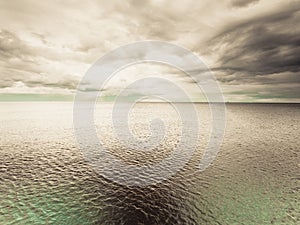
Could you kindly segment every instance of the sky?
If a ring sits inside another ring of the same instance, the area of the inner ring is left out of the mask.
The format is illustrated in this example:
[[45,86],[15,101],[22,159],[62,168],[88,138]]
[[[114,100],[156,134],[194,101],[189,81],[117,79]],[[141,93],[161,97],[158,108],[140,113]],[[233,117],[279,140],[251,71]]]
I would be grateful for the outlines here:
[[[17,0],[0,0],[0,101],[29,100],[71,100],[76,92],[78,83],[95,61],[112,50],[123,45],[137,41],[154,40],[169,42],[191,50],[199,56],[215,76],[222,90],[226,102],[300,102],[300,0],[290,0],[205,0],[201,1],[181,0],[166,1],[162,0],[143,1],[135,0],[126,1],[88,0],[84,1],[58,0],[49,1]],[[149,76],[162,77],[171,80],[187,91],[193,101],[205,101],[194,82],[184,73],[163,65],[145,63],[129,67],[117,73],[100,92],[104,100],[111,100],[125,87],[134,81]],[[147,86],[158,89],[162,88],[158,82]],[[141,89],[132,90],[132,96],[140,93]],[[195,73],[200,76],[202,71],[196,69]]]

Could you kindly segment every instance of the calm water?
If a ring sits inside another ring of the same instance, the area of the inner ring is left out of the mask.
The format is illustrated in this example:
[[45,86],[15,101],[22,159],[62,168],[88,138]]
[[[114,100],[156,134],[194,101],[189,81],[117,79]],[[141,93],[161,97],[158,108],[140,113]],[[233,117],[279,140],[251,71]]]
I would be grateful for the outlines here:
[[[227,125],[223,144],[214,164],[202,173],[197,172],[196,167],[209,138],[210,130],[210,114],[207,105],[198,103],[197,108],[199,114],[201,131],[197,151],[189,163],[180,171],[169,179],[155,185],[143,187],[128,187],[117,184],[104,178],[95,172],[84,159],[75,141],[72,122],[72,103],[38,103],[0,103],[1,140],[0,145],[0,224],[126,224],[130,225],[141,224],[268,224],[300,224],[299,192],[300,142],[299,138],[300,124],[300,104],[227,104]],[[139,138],[150,136],[148,120],[154,117],[159,117],[166,122],[166,137],[156,152],[142,151],[134,154],[122,148],[113,135],[110,118],[111,104],[98,105],[95,111],[97,133],[105,137],[103,142],[111,152],[130,164],[156,163],[170,153],[180,135],[177,113],[167,104],[159,103],[147,103],[139,104],[134,108],[132,119],[132,132]]]

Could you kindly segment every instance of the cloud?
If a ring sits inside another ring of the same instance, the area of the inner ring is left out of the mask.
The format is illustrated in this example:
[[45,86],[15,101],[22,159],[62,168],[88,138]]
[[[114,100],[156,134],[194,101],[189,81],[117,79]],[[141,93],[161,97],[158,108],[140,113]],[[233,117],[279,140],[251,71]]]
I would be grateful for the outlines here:
[[40,47],[32,46],[21,39],[19,36],[12,32],[1,29],[0,32],[0,58],[1,62],[0,75],[1,80],[0,85],[1,88],[12,87],[15,83],[20,81],[29,87],[35,87],[39,86],[44,87],[56,87],[64,89],[75,89],[80,79],[78,76],[68,74],[61,68],[55,68],[59,61],[59,59],[65,57],[55,57],[51,57],[50,51],[44,51],[46,47]]
[[218,61],[220,68],[228,70],[247,73],[255,75],[258,74],[270,74],[288,71],[291,72],[298,72],[300,68],[300,61],[299,57],[300,51],[300,28],[296,25],[300,23],[300,13],[299,15],[300,4],[294,4],[286,6],[279,11],[276,11],[269,15],[267,15],[257,18],[252,18],[251,20],[229,27],[220,34],[218,34],[212,42],[215,49],[222,49]]
[[231,2],[232,6],[239,7],[245,7],[251,4],[257,3],[259,0],[231,0]]
[[[26,91],[46,90],[74,92],[80,79],[92,63],[106,53],[122,45],[146,39],[168,41],[190,49],[199,54],[215,74],[228,96],[236,95],[244,90],[243,98],[255,100],[253,93],[260,93],[263,86],[268,92],[268,96],[294,96],[300,94],[295,87],[299,84],[300,27],[300,2],[292,0],[282,1],[254,0],[196,1],[190,0],[184,1],[176,0],[171,3],[164,0],[142,1],[135,0],[125,1],[98,1],[88,0],[84,2],[64,1],[63,5],[58,1],[47,2],[30,0],[18,1],[0,1],[0,87],[2,91],[11,90],[19,91],[17,85],[19,81],[27,87]],[[126,79],[112,81],[105,91],[113,95],[122,87],[133,81],[146,71],[142,70],[131,74],[126,74]],[[179,75],[175,72],[153,67],[164,77],[174,74],[174,80],[182,84],[187,90],[191,90],[191,85],[196,84],[185,77],[184,73]],[[202,76],[206,71],[192,68],[193,72]],[[289,94],[283,95],[285,89],[292,90]],[[86,86],[86,90],[93,91],[93,86]]]
[[31,50],[13,33],[9,31],[1,29],[0,32],[0,54],[1,60],[8,59],[16,57],[18,58],[22,58],[30,54]]
[[[265,14],[255,16],[239,23],[229,24],[210,41],[211,51],[219,53],[215,56],[215,63],[211,69],[216,73],[221,83],[225,84],[229,84],[237,89],[239,85],[247,84],[249,87],[253,84],[263,85],[266,91],[269,92],[266,96],[270,99],[273,93],[274,98],[280,96],[283,98],[300,96],[299,90],[300,86],[300,28],[296,25],[300,23],[300,4],[295,2],[292,4],[282,4],[281,7]],[[290,93],[286,94],[283,90],[279,91],[281,85],[285,88],[296,84],[297,88],[288,89]],[[252,92],[259,92],[253,86]],[[262,96],[258,94],[255,96]]]

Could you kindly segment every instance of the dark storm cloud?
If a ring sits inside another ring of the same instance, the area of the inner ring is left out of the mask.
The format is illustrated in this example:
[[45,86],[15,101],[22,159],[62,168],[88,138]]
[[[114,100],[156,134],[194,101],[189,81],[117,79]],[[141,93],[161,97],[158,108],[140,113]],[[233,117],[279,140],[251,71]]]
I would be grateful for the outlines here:
[[79,77],[74,76],[70,75],[50,76],[45,76],[45,75],[38,72],[28,70],[28,71],[9,68],[6,68],[5,71],[1,72],[0,75],[0,81],[1,79],[0,86],[1,88],[10,87],[14,86],[17,82],[22,82],[25,86],[30,87],[46,87],[57,88],[68,89],[72,90],[76,89],[78,83],[80,79]]
[[24,56],[30,54],[30,50],[21,40],[18,36],[11,32],[6,30],[0,29],[0,56],[2,60],[9,59],[14,57],[18,57],[19,58]]
[[251,19],[251,20],[229,26],[221,33],[216,36],[211,42],[216,50],[221,53],[218,58],[216,67],[211,69],[224,72],[223,82],[227,80],[226,76],[232,76],[227,79],[230,81],[234,80],[242,82],[263,82],[268,80],[267,76],[279,73],[288,73],[286,81],[292,77],[292,81],[300,82],[298,78],[300,69],[300,29],[298,25],[300,22],[300,3],[290,4],[281,9],[268,15]]
[[12,87],[10,86],[12,86],[14,82],[11,80],[1,80],[0,84],[0,88]]
[[230,92],[227,94],[234,95],[245,95],[254,99],[273,99],[271,98],[278,99],[299,99],[299,88],[298,86],[284,85],[271,85],[266,84],[262,85],[255,86],[255,90],[247,89],[249,90],[243,90]]
[[237,7],[244,7],[254,3],[256,3],[260,0],[231,0],[231,2],[232,6]]
[[39,86],[48,87],[56,87],[65,89],[69,89],[73,90],[76,89],[79,79],[75,77],[70,76],[66,76],[62,78],[60,78],[57,80],[46,80],[42,79],[34,81],[35,80],[31,80],[25,81],[26,86],[31,87],[41,87]]

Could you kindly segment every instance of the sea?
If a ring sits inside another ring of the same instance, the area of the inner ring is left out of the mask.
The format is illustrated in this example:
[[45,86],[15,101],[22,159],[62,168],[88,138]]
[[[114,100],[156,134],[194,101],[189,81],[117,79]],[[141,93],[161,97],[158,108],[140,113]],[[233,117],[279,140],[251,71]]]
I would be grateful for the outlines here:
[[[105,158],[107,154],[97,154],[97,147],[80,145],[81,137],[74,126],[73,102],[1,102],[0,109],[0,224],[29,224],[85,225],[92,224],[115,225],[213,224],[244,225],[285,224],[300,224],[300,137],[300,104],[260,104],[232,103],[226,104],[225,126],[221,144],[215,157],[205,170],[199,170],[199,164],[212,137],[213,120],[209,104],[201,103],[194,103],[198,120],[191,124],[189,128],[197,127],[197,140],[191,139],[195,147],[192,152],[185,144],[190,145],[188,141],[181,146],[184,134],[181,128],[185,125],[178,112],[171,103],[138,103],[133,106],[128,116],[128,124],[123,124],[125,131],[129,130],[132,138],[127,144],[125,139],[121,139],[114,130],[118,117],[112,115],[114,103],[102,102],[95,104],[93,126],[84,129],[94,129],[102,147],[112,158]],[[160,125],[156,129],[164,132],[162,137],[150,145],[141,144],[152,140],[154,132],[150,122],[158,118]],[[136,168],[153,168],[162,175],[158,179],[152,178],[150,173],[137,173]],[[180,150],[173,162],[163,163],[179,145]],[[123,163],[124,171],[114,169],[115,163]],[[182,159],[186,159],[180,167],[174,167]],[[97,160],[91,162],[94,152]]]

